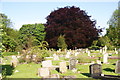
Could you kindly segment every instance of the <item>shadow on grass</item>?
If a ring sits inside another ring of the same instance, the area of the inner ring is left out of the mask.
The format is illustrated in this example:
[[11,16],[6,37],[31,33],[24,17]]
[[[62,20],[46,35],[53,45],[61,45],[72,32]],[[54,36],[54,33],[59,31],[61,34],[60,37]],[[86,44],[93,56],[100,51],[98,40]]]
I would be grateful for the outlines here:
[[111,64],[114,65],[116,65],[116,63]]
[[60,69],[58,68],[54,69],[58,72],[60,72]]
[[2,70],[5,70],[6,68],[6,76],[7,76],[10,75],[8,76],[12,75],[14,68],[10,65],[2,65]]
[[83,75],[88,77],[92,77],[90,75],[90,73],[80,73]]
[[106,68],[102,70],[104,70],[110,72],[115,72],[115,70],[110,68]]

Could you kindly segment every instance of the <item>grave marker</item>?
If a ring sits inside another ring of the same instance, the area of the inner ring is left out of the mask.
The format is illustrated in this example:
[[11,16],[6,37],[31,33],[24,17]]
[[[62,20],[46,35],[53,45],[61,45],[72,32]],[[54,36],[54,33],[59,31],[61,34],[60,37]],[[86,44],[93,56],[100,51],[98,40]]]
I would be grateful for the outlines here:
[[66,58],[70,58],[70,56],[71,52],[67,52],[66,57]]
[[19,61],[18,60],[16,56],[12,56],[11,64],[14,68],[15,67],[17,66]]
[[54,54],[53,55],[53,59],[55,60],[59,60],[59,59],[58,55]]
[[107,63],[108,61],[108,54],[106,52],[103,56],[103,63]]
[[115,73],[116,73],[120,74],[120,61],[119,59],[116,63]]
[[90,71],[91,77],[100,77],[102,73],[102,68],[100,64],[94,64],[90,65],[89,69],[90,67]]
[[52,61],[50,60],[45,60],[47,61],[42,61],[42,67],[45,67],[43,68],[48,67],[52,67]]
[[75,68],[76,68],[76,61],[77,61],[75,57],[71,57],[73,58],[70,58],[69,63],[69,69],[71,70]]
[[67,68],[66,63],[65,61],[61,62],[60,63],[60,72],[63,73],[67,72]]
[[101,61],[99,60],[95,61],[98,63],[96,64],[101,64]]
[[75,55],[76,56],[80,53],[76,52]]
[[38,76],[39,76],[43,78],[49,78],[50,72],[49,68],[38,68]]

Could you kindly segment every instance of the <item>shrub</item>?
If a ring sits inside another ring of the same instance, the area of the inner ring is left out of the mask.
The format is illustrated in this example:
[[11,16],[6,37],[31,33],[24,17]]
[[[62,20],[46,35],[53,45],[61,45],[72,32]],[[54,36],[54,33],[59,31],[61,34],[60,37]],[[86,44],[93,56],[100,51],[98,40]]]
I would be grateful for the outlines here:
[[20,63],[25,62],[29,63],[33,62],[38,63],[44,60],[46,56],[47,57],[50,56],[49,52],[45,49],[41,49],[38,47],[35,47],[31,48],[26,51],[27,53],[22,55],[22,56],[19,60]]

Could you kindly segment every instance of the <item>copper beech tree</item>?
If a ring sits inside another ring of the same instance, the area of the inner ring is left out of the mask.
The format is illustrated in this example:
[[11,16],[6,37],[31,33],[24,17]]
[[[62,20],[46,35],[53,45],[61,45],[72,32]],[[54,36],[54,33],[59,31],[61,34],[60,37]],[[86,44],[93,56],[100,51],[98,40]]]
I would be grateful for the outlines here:
[[52,48],[57,48],[57,40],[60,35],[64,35],[65,39],[65,41],[67,44],[69,46],[67,47],[72,49],[76,47],[79,48],[83,47],[83,48],[91,46],[92,42],[97,39],[98,39],[99,34],[101,31],[101,30],[96,28],[95,23],[96,25],[96,21],[94,19],[94,21],[89,18],[92,16],[88,16],[86,12],[82,10],[78,7],[73,6],[71,7],[68,6],[63,8],[58,8],[58,10],[55,10],[52,12],[46,17],[47,21],[46,26],[45,24],[46,28],[46,38],[45,38],[48,43],[49,43],[49,47]]

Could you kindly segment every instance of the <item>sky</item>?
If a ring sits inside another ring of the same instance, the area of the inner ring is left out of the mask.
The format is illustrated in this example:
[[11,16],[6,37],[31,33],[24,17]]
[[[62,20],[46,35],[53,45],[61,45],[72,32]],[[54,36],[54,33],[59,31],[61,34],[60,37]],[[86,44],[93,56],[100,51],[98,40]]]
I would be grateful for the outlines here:
[[[60,1],[62,2],[53,1],[49,2],[51,1],[28,1],[30,2],[26,1],[27,2],[23,1],[18,2],[20,1],[19,0],[17,1],[9,1],[5,0],[7,1],[2,1],[0,4],[0,9],[1,7],[0,13],[3,13],[8,16],[8,18],[12,21],[13,25],[13,28],[19,30],[22,25],[25,24],[29,24],[42,23],[46,23],[46,18],[52,11],[57,10],[57,9],[63,7],[61,8],[68,6],[74,6],[78,7],[82,10],[86,10],[85,11],[90,17],[91,15],[91,19],[93,19],[97,21],[96,26],[96,27],[100,26],[100,28],[105,28],[105,29],[109,27],[109,25],[107,23],[110,18],[111,17],[113,12],[118,8],[118,1],[105,1],[101,2],[103,1],[98,2],[94,1],[68,1],[70,2],[66,1]],[[103,36],[106,32],[104,29]]]

